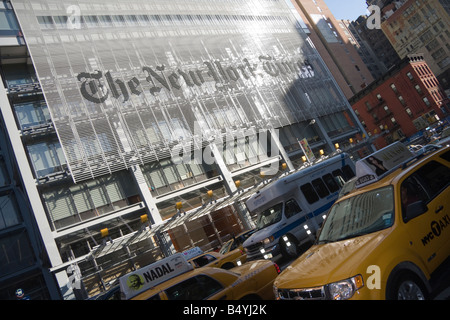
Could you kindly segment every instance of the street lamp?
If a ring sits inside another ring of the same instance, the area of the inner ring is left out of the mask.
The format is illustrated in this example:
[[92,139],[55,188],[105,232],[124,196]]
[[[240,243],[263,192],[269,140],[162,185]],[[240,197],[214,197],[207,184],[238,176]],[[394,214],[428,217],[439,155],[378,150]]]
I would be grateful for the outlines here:
[[[304,133],[307,129],[310,126],[315,124],[317,122],[315,121],[317,120],[313,119],[308,123],[309,124],[305,126],[305,129],[304,127],[300,134],[300,137],[302,137]],[[297,140],[299,140],[298,138]]]

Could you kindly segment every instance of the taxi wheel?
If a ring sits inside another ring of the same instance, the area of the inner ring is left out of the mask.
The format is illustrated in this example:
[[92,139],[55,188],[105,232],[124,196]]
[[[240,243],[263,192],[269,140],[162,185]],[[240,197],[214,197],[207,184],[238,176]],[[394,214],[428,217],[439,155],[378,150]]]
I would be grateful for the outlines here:
[[427,296],[426,291],[420,280],[416,277],[411,275],[405,275],[398,280],[394,291],[392,297],[398,300],[426,300]]
[[[285,258],[289,259],[296,258],[298,255],[298,244],[296,240],[293,236],[289,235],[281,237],[280,242],[281,249],[282,255]],[[283,239],[287,236],[287,241]]]

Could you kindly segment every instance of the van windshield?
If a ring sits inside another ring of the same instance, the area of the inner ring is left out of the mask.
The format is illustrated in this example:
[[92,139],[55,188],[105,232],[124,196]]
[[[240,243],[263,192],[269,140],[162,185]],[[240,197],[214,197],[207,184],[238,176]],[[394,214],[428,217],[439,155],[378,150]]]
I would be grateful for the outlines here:
[[280,203],[264,211],[260,214],[258,216],[256,226],[257,230],[259,230],[271,225],[280,221],[282,217],[282,213],[283,203]]
[[382,230],[392,226],[394,219],[394,201],[393,188],[389,186],[360,194],[335,204],[331,209],[318,239],[318,244],[339,241],[360,236]]

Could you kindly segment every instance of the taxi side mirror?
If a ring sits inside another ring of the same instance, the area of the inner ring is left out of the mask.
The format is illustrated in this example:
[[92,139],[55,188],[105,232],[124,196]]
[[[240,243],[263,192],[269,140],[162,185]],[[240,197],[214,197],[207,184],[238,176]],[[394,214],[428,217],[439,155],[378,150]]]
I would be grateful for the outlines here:
[[406,213],[404,217],[404,222],[406,223],[415,218],[423,214],[428,211],[428,208],[425,202],[421,200],[413,203],[409,204],[406,209]]

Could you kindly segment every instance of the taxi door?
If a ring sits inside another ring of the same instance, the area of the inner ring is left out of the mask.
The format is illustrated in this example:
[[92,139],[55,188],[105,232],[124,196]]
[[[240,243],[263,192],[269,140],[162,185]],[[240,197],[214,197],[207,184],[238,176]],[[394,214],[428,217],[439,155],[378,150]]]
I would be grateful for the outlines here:
[[[421,214],[406,220],[406,230],[410,236],[409,240],[415,250],[420,256],[427,268],[429,273],[433,272],[450,254],[450,206],[449,202],[450,196],[450,188],[447,183],[450,181],[450,168],[446,165],[437,161],[430,161],[418,169],[401,183],[401,187],[405,193],[407,187],[411,197],[409,204],[405,199],[405,194],[402,194],[401,199],[405,205],[423,201],[426,206]],[[403,214],[404,220],[406,213]]]

